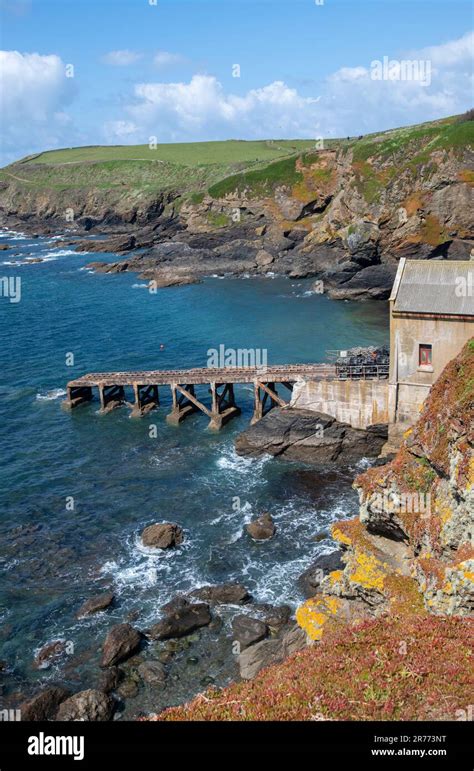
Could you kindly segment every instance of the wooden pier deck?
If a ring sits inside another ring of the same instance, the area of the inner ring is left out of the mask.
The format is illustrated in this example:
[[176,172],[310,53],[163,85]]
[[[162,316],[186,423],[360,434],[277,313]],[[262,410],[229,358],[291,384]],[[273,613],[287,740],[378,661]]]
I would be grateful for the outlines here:
[[[100,402],[100,413],[106,413],[122,405],[130,406],[133,416],[140,417],[159,406],[159,386],[167,386],[171,389],[172,409],[167,418],[168,422],[177,425],[188,415],[199,410],[209,418],[209,428],[218,430],[231,418],[241,412],[235,402],[234,385],[252,383],[254,387],[254,408],[252,424],[260,419],[274,406],[284,407],[289,405],[290,398],[284,398],[278,393],[277,386],[282,386],[290,395],[296,381],[338,379],[336,368],[333,364],[292,364],[257,367],[198,368],[183,370],[169,370],[91,373],[70,381],[67,385],[67,397],[63,404],[67,408],[72,409],[93,399],[93,389],[97,389]],[[196,397],[195,386],[207,385],[210,396],[208,405]],[[125,388],[133,392],[133,401],[127,399]],[[383,376],[378,373],[371,372],[370,378]]]

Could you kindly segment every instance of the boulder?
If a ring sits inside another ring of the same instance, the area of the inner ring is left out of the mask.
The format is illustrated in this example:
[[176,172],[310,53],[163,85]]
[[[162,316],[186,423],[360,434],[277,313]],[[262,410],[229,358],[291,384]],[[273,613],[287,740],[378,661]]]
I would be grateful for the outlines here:
[[75,694],[69,698],[62,702],[58,710],[56,719],[59,721],[106,721],[111,720],[114,710],[114,702],[110,696],[98,690],[90,689]]
[[20,705],[21,721],[38,721],[53,720],[61,703],[71,696],[70,691],[60,687],[51,686],[43,690],[34,696],[28,701]]
[[377,456],[386,440],[387,426],[370,427],[366,430],[354,429],[347,424],[340,423],[334,418],[328,415],[310,410],[289,408],[274,408],[255,424],[236,437],[235,444],[237,454],[254,457],[266,454],[276,456],[284,456],[289,459],[324,466],[330,463],[346,464],[359,460],[364,457],[373,457]]
[[185,598],[179,598],[173,603],[169,603],[161,609],[165,616],[149,630],[149,635],[151,639],[163,640],[182,637],[193,632],[199,628],[208,625],[212,619],[208,604],[204,603],[189,603]]
[[251,679],[257,675],[261,670],[270,666],[281,662],[289,656],[305,648],[308,643],[306,633],[296,624],[285,634],[279,638],[265,639],[250,646],[244,650],[239,654],[238,659],[241,677],[244,679]]
[[160,523],[148,526],[143,531],[141,537],[144,546],[163,549],[167,549],[183,543],[184,536],[182,528],[176,524],[170,523]]
[[248,524],[246,526],[246,530],[251,537],[256,540],[265,540],[275,536],[276,528],[270,513],[263,513],[262,515],[253,520]]
[[101,672],[98,683],[98,690],[102,691],[105,693],[109,693],[116,690],[123,678],[123,672],[116,666],[112,666]]
[[291,607],[287,605],[276,606],[266,603],[258,603],[252,605],[252,612],[257,613],[259,618],[274,631],[280,631],[288,622],[292,613]]
[[300,575],[297,582],[303,593],[306,599],[318,594],[320,585],[323,578],[329,573],[336,570],[341,570],[345,567],[342,561],[342,556],[340,551],[336,550],[328,554],[322,554]]
[[163,685],[166,679],[166,674],[163,665],[157,661],[148,661],[139,665],[138,672],[143,681],[151,685],[157,686],[158,685]]
[[251,598],[250,595],[243,585],[236,583],[226,583],[228,584],[212,585],[200,587],[191,592],[189,596],[208,603],[212,606],[218,604],[243,604],[249,602]]
[[262,640],[268,635],[268,627],[262,620],[245,615],[237,615],[232,622],[232,627],[233,639],[239,643],[241,651]]
[[274,256],[265,250],[259,250],[256,255],[256,262],[258,266],[263,267],[271,264],[274,260]]
[[97,595],[84,602],[77,613],[77,618],[81,618],[88,615],[104,610],[110,606],[114,600],[114,594],[111,592],[107,592]]
[[103,653],[101,662],[101,666],[108,667],[116,664],[128,658],[137,651],[140,645],[142,637],[141,633],[135,629],[130,624],[124,623],[115,625],[109,632],[103,646]]

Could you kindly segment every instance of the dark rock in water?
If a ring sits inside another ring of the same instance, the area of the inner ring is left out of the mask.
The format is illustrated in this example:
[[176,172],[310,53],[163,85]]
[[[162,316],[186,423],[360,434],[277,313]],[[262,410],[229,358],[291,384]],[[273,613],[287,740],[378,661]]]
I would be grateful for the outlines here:
[[128,678],[119,685],[117,690],[117,694],[123,699],[136,697],[139,691],[138,683],[132,678]]
[[66,653],[67,645],[66,640],[56,640],[48,643],[40,649],[35,658],[34,665],[40,669],[46,669],[56,660]]
[[208,603],[212,606],[218,604],[243,604],[249,602],[251,598],[250,595],[243,585],[236,583],[229,583],[225,584],[204,586],[192,591],[189,596]]
[[268,626],[261,620],[244,615],[237,615],[232,622],[232,627],[233,639],[239,643],[241,651],[264,639],[268,633]]
[[71,696],[70,691],[60,687],[51,686],[42,691],[20,706],[21,721],[36,721],[53,720],[61,703]]
[[83,604],[77,613],[77,617],[79,618],[104,610],[110,606],[114,600],[114,594],[111,592],[106,592],[91,598]]
[[297,624],[293,628],[280,638],[266,639],[259,642],[247,648],[239,655],[238,660],[242,679],[251,679],[263,669],[270,666],[281,662],[290,655],[306,647],[307,643],[307,638],[305,632]]
[[182,543],[184,538],[183,531],[181,527],[176,524],[170,523],[160,523],[151,525],[145,528],[142,533],[142,541],[145,546],[163,549],[167,549],[173,547]]
[[275,535],[276,529],[275,525],[271,516],[269,513],[264,513],[246,525],[246,531],[254,540],[265,540],[270,538]]
[[151,288],[155,289],[172,287],[177,286],[181,286],[200,283],[201,279],[191,274],[185,274],[175,271],[165,271],[153,269],[148,269],[139,274],[140,279],[151,281]]
[[[108,252],[115,253],[126,252],[138,247],[137,238],[133,235],[118,235],[114,237],[101,240],[88,240],[78,241],[76,244],[76,250],[82,252]],[[141,245],[145,245],[142,239]],[[151,245],[151,242],[146,245]]]
[[108,693],[115,691],[123,678],[123,672],[116,666],[112,666],[101,672],[98,683],[98,690]]
[[154,686],[159,685],[163,685],[166,679],[166,675],[165,670],[162,664],[156,661],[149,661],[147,662],[143,662],[138,668],[138,673],[143,681]]
[[370,427],[368,430],[354,429],[347,424],[340,423],[334,418],[325,414],[303,409],[274,408],[255,424],[236,437],[235,445],[238,455],[257,456],[267,453],[274,456],[284,456],[288,459],[323,465],[333,462],[340,464],[350,463],[365,457],[373,457],[378,455],[387,437],[387,426]]
[[59,721],[107,721],[111,719],[113,714],[115,705],[112,698],[99,690],[90,689],[75,694],[66,700],[60,705],[56,718]]
[[257,613],[259,618],[273,630],[278,631],[286,625],[291,617],[292,611],[291,607],[287,605],[275,606],[265,603],[259,603],[252,605],[252,612]]
[[209,607],[206,603],[198,603],[192,604],[183,598],[177,598],[174,603],[169,603],[161,609],[165,614],[164,618],[152,627],[149,631],[149,636],[153,639],[163,640],[182,637],[193,632],[197,629],[207,625],[211,622],[212,618]]
[[5,251],[11,248],[10,245],[6,244],[0,244],[0,251]]
[[137,651],[140,645],[142,637],[141,633],[135,629],[130,625],[125,623],[114,626],[109,632],[104,643],[103,650],[103,654],[101,662],[101,666],[106,667],[114,665],[128,658]]
[[359,271],[347,281],[340,286],[329,288],[328,295],[333,299],[348,299],[355,300],[363,298],[382,299],[387,299],[390,295],[396,273],[397,265],[378,264],[366,267]]
[[333,571],[343,569],[344,565],[340,551],[336,550],[328,554],[321,555],[313,562],[311,566],[300,575],[297,582],[305,597],[308,598],[315,596],[319,591],[319,587],[322,580],[327,574]]

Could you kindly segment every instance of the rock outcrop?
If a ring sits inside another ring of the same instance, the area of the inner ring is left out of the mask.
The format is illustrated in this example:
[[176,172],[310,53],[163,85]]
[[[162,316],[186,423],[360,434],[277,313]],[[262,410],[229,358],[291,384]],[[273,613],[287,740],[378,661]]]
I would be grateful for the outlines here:
[[109,631],[103,646],[103,653],[101,662],[101,666],[106,667],[113,666],[128,658],[137,651],[140,645],[142,637],[141,633],[132,627],[130,624],[125,623],[123,624],[118,624]]
[[406,433],[404,442],[394,459],[386,465],[374,467],[356,479],[355,485],[360,497],[359,517],[337,523],[332,530],[333,536],[343,550],[343,568],[332,571],[320,581],[318,594],[299,607],[296,618],[313,640],[321,639],[325,625],[335,619],[344,620],[387,613],[421,617],[427,614],[470,616],[474,610],[474,357],[474,339],[470,339],[460,354],[446,368],[431,390],[416,425]]
[[143,545],[149,547],[164,549],[171,548],[182,543],[184,539],[183,529],[178,525],[173,523],[161,523],[148,526],[143,531],[141,536]]
[[[82,164],[49,164],[29,159],[9,167],[0,190],[0,225],[42,234],[68,230],[79,250],[127,255],[120,262],[92,264],[99,272],[135,271],[162,287],[192,282],[205,275],[277,272],[295,278],[316,277],[330,297],[338,299],[388,298],[397,264],[401,257],[425,259],[467,259],[472,247],[473,123],[467,115],[362,137],[333,141],[330,149],[314,149],[278,160],[258,169],[236,162],[233,174],[228,165],[192,168],[192,175],[186,165],[167,163],[162,190],[150,190],[146,169],[126,161],[128,185],[124,187],[119,163],[114,171],[99,162],[88,164],[86,188]],[[65,218],[68,211],[75,213],[72,222]],[[195,180],[196,189],[189,189],[190,179]],[[103,174],[110,184],[103,187]],[[85,241],[83,235],[95,236]]]
[[330,416],[310,410],[284,408],[274,408],[260,420],[237,437],[235,443],[236,450],[239,455],[255,457],[266,453],[275,456],[283,456],[288,459],[322,465],[335,462],[339,464],[349,463],[365,457],[377,457],[387,437],[387,426],[373,426],[365,430],[353,429],[349,425],[340,423]]

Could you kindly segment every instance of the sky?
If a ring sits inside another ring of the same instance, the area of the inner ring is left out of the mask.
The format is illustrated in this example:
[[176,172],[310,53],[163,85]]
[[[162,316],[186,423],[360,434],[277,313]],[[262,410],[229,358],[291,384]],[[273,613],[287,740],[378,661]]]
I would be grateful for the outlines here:
[[351,136],[440,118],[466,111],[473,103],[473,3],[461,0],[0,0],[0,161],[2,165],[29,154],[48,149],[97,144],[126,144],[233,139],[300,138]]

